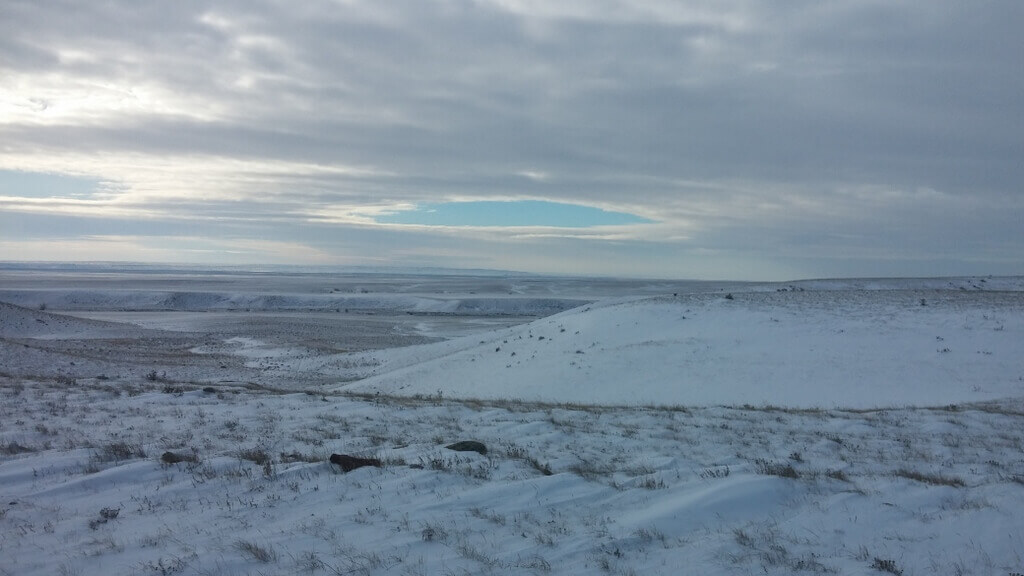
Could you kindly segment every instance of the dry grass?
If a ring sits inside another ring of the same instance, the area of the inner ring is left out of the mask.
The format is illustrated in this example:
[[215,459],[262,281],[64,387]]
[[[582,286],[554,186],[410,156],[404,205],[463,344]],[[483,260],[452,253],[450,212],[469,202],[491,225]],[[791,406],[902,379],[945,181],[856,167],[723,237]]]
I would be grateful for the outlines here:
[[906,469],[900,469],[893,473],[896,476],[936,486],[965,487],[966,483],[961,479],[957,477],[948,476],[944,476],[936,474],[928,474]]

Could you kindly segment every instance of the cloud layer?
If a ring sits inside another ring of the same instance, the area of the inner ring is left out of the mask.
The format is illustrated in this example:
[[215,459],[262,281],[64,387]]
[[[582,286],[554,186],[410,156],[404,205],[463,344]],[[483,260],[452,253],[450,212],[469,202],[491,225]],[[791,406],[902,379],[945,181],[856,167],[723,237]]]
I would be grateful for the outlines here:
[[[1024,131],[1023,5],[1015,1],[819,2],[536,2],[527,0],[370,2],[354,1],[144,3],[6,2],[0,17],[0,170],[71,175],[100,183],[92,195],[21,193],[0,187],[0,259],[47,258],[64,253],[87,259],[164,259],[226,263],[415,264],[654,276],[765,278],[846,275],[1024,274]],[[373,215],[440,202],[542,200],[634,214],[652,223],[579,229],[540,227],[493,230],[382,225]]]

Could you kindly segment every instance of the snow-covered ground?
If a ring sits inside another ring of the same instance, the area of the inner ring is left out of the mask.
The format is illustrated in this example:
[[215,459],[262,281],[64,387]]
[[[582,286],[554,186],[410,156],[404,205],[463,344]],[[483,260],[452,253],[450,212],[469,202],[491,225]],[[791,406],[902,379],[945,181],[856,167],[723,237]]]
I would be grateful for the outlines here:
[[[1024,574],[1024,278],[808,281],[783,284],[686,283],[458,275],[292,275],[167,271],[0,270],[0,504],[0,574],[795,574]],[[381,465],[347,472],[327,461],[332,452],[380,459]],[[445,449],[461,439],[483,442],[486,454]],[[168,451],[185,461],[163,462]]]

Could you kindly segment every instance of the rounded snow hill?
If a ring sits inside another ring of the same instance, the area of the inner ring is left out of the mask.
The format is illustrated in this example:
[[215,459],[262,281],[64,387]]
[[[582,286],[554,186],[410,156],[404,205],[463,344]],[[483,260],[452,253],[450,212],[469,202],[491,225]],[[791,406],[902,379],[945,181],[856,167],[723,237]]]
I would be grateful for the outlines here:
[[967,292],[959,290],[806,290],[627,299],[593,304],[502,331],[378,354],[375,375],[340,388],[349,392],[413,396],[611,405],[752,406],[860,409],[911,406],[938,406],[1024,396],[1024,299],[1021,292]]

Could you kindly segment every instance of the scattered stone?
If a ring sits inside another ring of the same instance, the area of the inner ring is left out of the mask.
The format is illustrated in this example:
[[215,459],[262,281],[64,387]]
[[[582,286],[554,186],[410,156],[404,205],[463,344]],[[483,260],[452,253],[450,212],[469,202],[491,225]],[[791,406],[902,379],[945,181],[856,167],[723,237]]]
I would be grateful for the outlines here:
[[374,458],[363,458],[342,454],[332,454],[330,458],[330,462],[341,467],[344,472],[348,472],[365,466],[382,467],[381,460]]
[[486,455],[487,449],[483,443],[476,441],[462,441],[446,446],[446,448],[454,451],[465,452],[472,451],[477,452],[482,455]]

